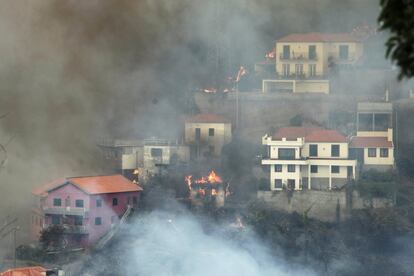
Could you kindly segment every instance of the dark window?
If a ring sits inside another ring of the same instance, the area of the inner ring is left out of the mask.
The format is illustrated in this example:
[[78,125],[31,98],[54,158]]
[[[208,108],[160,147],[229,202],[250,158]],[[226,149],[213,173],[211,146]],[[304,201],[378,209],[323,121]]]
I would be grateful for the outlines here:
[[102,199],[97,199],[96,202],[96,207],[102,207]]
[[331,145],[331,156],[334,157],[339,157],[340,153],[340,145]]
[[339,173],[339,169],[340,171],[339,166],[332,166],[331,169],[331,173]]
[[295,165],[288,165],[288,172],[295,172]]
[[209,135],[210,136],[214,136],[215,132],[215,129],[213,128],[209,128],[209,133],[208,131]]
[[65,206],[68,207],[70,206],[70,198],[69,197],[65,199]]
[[349,49],[348,45],[340,45],[339,48],[339,55],[340,59],[345,60],[347,60],[349,57]]
[[195,131],[195,137],[196,141],[199,141],[201,137],[201,129],[200,128],[196,128]]
[[56,225],[60,224],[60,216],[56,215],[52,215],[51,217],[53,226],[54,225]]
[[117,206],[118,204],[118,199],[117,198],[113,198],[112,200],[112,204],[113,206]]
[[154,157],[161,157],[162,155],[162,149],[160,148],[151,148],[151,156]]
[[373,114],[359,113],[358,114],[358,131],[373,131]]
[[275,165],[275,172],[282,172],[282,165]]
[[209,147],[209,154],[213,154],[215,149],[216,148],[212,145],[209,145],[208,149]]
[[78,226],[84,225],[83,224],[83,218],[80,216],[75,216],[74,219],[74,224]]
[[281,179],[275,179],[275,188],[279,188],[278,189],[282,188],[282,184],[283,186],[282,181]]
[[100,217],[96,217],[95,220],[95,225],[101,225],[102,223],[102,218]]
[[309,155],[312,157],[316,157],[318,154],[318,146],[316,145],[310,145],[309,148]]
[[281,159],[286,159],[290,160],[295,159],[295,149],[291,149],[279,148],[278,151],[278,158]]
[[309,45],[308,49],[309,51],[309,59],[313,60],[316,59],[316,46],[314,45]]
[[316,165],[311,165],[310,169],[311,171],[311,173],[318,173],[318,166]]
[[374,113],[374,119],[375,123],[374,127],[374,131],[387,131],[387,130],[390,126],[390,114],[382,113]]
[[295,187],[295,179],[288,179],[287,186],[288,184],[288,188],[293,190]]
[[75,201],[75,206],[81,208],[85,207],[84,206],[84,201],[80,199],[79,199]]
[[127,198],[127,203],[128,205],[131,204],[131,198],[129,195]]
[[53,201],[53,205],[56,206],[61,206],[61,199],[59,198],[54,198]]
[[376,157],[376,148],[368,148],[368,157]]
[[289,59],[290,57],[290,46],[288,45],[284,45],[283,48],[283,59]]
[[133,204],[137,204],[138,198],[135,196],[133,196],[132,200],[133,198]]
[[381,148],[380,151],[380,157],[387,157],[389,156],[389,152],[388,148]]

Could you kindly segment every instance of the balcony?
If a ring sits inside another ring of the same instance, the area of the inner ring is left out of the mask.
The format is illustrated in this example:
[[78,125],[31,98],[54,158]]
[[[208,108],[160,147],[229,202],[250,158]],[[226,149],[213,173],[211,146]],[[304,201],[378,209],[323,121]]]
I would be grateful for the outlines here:
[[[87,226],[83,225],[62,224],[58,224],[58,225],[63,227],[63,232],[66,234],[89,234],[89,230],[88,230]],[[44,228],[47,228],[51,226],[54,226],[54,224],[46,224],[45,223]]]
[[293,52],[289,55],[284,55],[282,52],[279,56],[280,60],[289,61],[315,61],[317,60],[317,56],[316,54],[312,55],[308,55],[310,54],[306,52]]
[[87,217],[88,215],[88,211],[86,208],[68,207],[55,207],[43,206],[42,209],[45,214],[58,215],[71,215]]

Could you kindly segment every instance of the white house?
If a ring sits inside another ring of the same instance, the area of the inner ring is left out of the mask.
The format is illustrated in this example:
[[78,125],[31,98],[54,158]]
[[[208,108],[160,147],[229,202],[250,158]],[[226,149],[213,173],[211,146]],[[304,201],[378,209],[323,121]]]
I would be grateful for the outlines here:
[[285,127],[280,129],[272,136],[266,135],[262,137],[262,144],[267,146],[267,157],[262,160],[262,165],[266,165],[270,167],[270,190],[281,190],[284,188],[299,190],[306,189],[329,190],[342,187],[351,179],[355,179],[355,169],[357,164],[356,160],[349,159],[349,152],[348,141],[346,137],[335,130],[331,130],[319,128],[295,127]]

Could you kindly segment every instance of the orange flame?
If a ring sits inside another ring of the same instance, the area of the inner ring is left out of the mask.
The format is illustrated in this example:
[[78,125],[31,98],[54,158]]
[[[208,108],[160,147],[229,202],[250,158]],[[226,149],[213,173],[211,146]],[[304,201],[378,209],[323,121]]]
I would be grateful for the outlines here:
[[218,194],[217,190],[216,189],[212,189],[211,191],[211,195],[213,196],[217,196]]
[[211,171],[211,172],[208,177],[208,181],[211,183],[222,183],[222,181],[221,177],[217,175],[214,171]]
[[190,191],[192,190],[192,175],[187,175],[189,176],[185,176],[185,180],[187,184]]

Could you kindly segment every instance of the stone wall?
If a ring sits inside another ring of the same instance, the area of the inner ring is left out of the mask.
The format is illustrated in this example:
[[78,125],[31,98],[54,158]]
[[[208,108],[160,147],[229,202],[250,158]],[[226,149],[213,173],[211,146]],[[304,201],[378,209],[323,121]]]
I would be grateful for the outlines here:
[[304,191],[295,191],[291,192],[283,191],[258,191],[257,197],[269,205],[269,207],[289,212],[293,212],[295,211],[301,214],[308,212],[308,217],[331,222],[339,221],[347,217],[352,209],[360,209],[372,207],[377,208],[392,206],[393,204],[392,200],[381,198],[375,198],[371,200],[366,200],[360,197],[356,191],[350,193],[346,191],[324,191],[306,190]]

